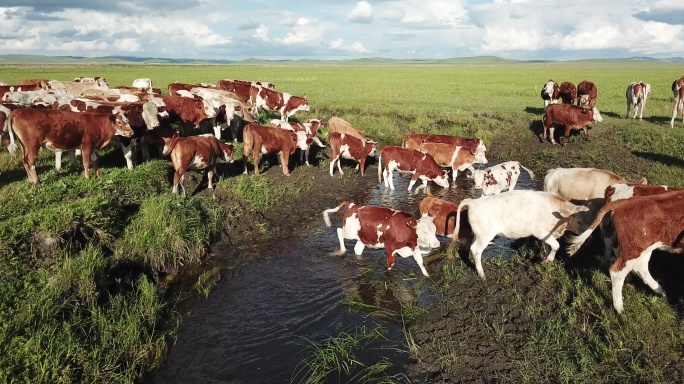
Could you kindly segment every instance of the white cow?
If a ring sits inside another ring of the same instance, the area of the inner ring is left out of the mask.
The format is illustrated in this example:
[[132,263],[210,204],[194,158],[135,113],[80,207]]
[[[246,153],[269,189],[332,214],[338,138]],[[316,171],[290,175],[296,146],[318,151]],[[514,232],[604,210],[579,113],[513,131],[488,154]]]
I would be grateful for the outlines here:
[[535,176],[533,172],[516,161],[509,161],[489,167],[483,170],[474,170],[473,175],[476,189],[482,189],[482,194],[486,196],[500,193],[505,190],[511,191],[514,190],[522,168],[529,173],[530,178],[534,180]]
[[149,78],[138,78],[138,79],[133,80],[132,87],[140,88],[148,90],[151,90],[153,86],[152,84],[152,80]]
[[460,216],[462,209],[468,207],[468,219],[475,237],[469,251],[473,256],[478,274],[481,279],[485,281],[485,275],[481,264],[482,253],[495,236],[501,235],[511,239],[516,239],[533,236],[550,246],[551,250],[544,261],[551,262],[555,259],[555,255],[559,248],[557,238],[563,235],[570,222],[569,218],[579,212],[588,211],[587,207],[576,205],[563,198],[547,192],[520,190],[497,195],[485,196],[475,199],[463,199],[459,205],[452,240],[449,248],[452,250],[458,240],[460,225]]
[[627,112],[626,117],[629,117],[630,107],[632,107],[634,111],[634,119],[636,119],[638,112],[639,116],[639,119],[642,120],[643,113],[649,92],[650,94],[651,85],[647,83],[639,82],[633,82],[627,87],[626,92]]

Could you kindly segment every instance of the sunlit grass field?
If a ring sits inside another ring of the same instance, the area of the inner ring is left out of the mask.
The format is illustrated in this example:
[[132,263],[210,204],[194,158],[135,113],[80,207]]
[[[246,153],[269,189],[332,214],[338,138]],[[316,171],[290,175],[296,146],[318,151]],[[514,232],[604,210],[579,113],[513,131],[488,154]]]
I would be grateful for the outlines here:
[[[53,155],[43,150],[38,168],[42,186],[30,187],[19,159],[0,152],[0,319],[0,379],[42,383],[65,382],[131,382],[162,362],[178,325],[173,300],[167,293],[168,281],[186,266],[200,263],[223,227],[226,213],[221,205],[203,197],[176,198],[170,194],[170,163],[159,159],[130,171],[122,168],[123,160],[112,161],[101,179],[85,180],[76,168],[61,174],[52,171]],[[39,65],[0,67],[0,80],[15,84],[19,79],[37,78],[67,80],[80,76],[104,76],[111,86],[130,85],[135,78],[148,77],[165,92],[169,82],[214,83],[223,78],[272,81],[277,90],[308,98],[312,111],[295,115],[299,122],[316,117],[326,122],[332,115],[344,118],[383,144],[399,144],[403,134],[414,132],[448,133],[484,138],[491,160],[519,160],[542,175],[546,169],[559,166],[590,166],[610,169],[634,181],[644,175],[653,183],[684,187],[684,125],[679,117],[673,131],[669,126],[673,106],[671,82],[684,74],[684,65],[671,63],[608,61],[561,63],[517,63],[472,65],[378,66],[215,66],[109,65],[84,67]],[[575,135],[566,148],[539,142],[533,131],[539,127],[543,111],[540,89],[549,78],[557,82],[591,80],[598,88],[597,106],[606,121],[594,125],[589,143]],[[626,297],[627,306],[632,306],[646,326],[672,335],[671,345],[679,349],[680,320],[676,310],[667,306],[642,306]],[[253,188],[252,176],[237,176],[235,181],[224,181],[217,186],[245,199],[251,207],[267,209],[273,199],[267,190]],[[642,122],[626,118],[625,88],[631,81],[644,81],[653,85]],[[620,321],[610,315],[608,324],[601,319],[568,327],[594,327],[624,341],[635,333],[633,328],[621,335]],[[544,376],[533,364],[522,366],[529,382]],[[582,345],[587,354],[610,354],[592,349],[592,339]],[[568,312],[559,312],[551,325],[564,323]],[[118,157],[120,150],[112,145],[107,156]],[[530,331],[549,332],[549,322]],[[555,284],[575,287],[574,280]],[[647,315],[662,310],[668,315]],[[538,344],[551,348],[544,338]]]

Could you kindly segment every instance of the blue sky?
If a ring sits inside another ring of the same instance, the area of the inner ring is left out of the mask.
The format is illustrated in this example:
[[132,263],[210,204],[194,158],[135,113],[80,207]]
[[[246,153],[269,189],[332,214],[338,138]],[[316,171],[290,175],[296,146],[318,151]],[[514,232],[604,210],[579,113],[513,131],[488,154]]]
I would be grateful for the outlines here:
[[249,58],[278,59],[352,59],[364,57],[409,58],[442,58],[490,55],[523,60],[541,59],[562,60],[642,56],[665,57],[684,56],[684,0],[641,1],[637,0],[573,0],[569,1],[531,0],[368,0],[361,1],[331,0],[310,1],[254,0],[231,1],[221,0],[65,0],[1,0],[0,5],[0,54],[16,53],[27,54],[96,56],[119,55],[153,57],[239,60]]

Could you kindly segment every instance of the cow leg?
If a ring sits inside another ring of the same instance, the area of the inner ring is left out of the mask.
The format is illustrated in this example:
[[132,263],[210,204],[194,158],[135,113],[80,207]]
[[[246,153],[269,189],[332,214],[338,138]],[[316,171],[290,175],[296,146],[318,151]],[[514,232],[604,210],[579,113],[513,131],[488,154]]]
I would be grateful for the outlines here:
[[549,263],[554,261],[555,259],[555,255],[559,249],[560,245],[556,238],[552,237],[554,236],[550,236],[543,240],[543,241],[551,247],[551,249],[548,255],[544,260],[544,263]]
[[61,161],[62,155],[62,151],[58,151],[60,150],[56,151],[55,152],[55,171],[57,172],[61,172],[62,170],[62,165]]
[[585,139],[585,140],[589,141],[590,139],[588,131],[587,126],[584,126],[583,128]]
[[422,181],[421,185],[419,185],[416,189],[415,194],[418,194],[420,190],[427,189],[427,179],[423,178]]
[[[413,174],[408,186],[408,191],[410,192],[417,181],[419,177],[417,173],[415,173]],[[423,180],[425,183],[426,185],[426,180]],[[392,188],[393,189],[394,189],[393,185]]]
[[482,253],[489,243],[493,238],[479,237],[476,236],[470,248],[470,252],[472,255],[475,262],[476,268],[478,275],[483,281],[486,280],[481,261],[482,257]]
[[386,261],[387,271],[391,270],[395,263],[395,259],[394,252],[396,252],[397,251],[386,247]]
[[287,155],[283,152],[280,152],[279,157],[281,160],[282,167],[283,173],[286,176],[290,176],[289,167],[289,155]]
[[424,265],[422,254],[418,246],[416,252],[413,253],[413,257],[416,262],[421,270],[424,276],[429,277],[429,275]]
[[618,313],[622,313],[624,310],[622,291],[625,279],[634,266],[635,260],[631,260],[627,261],[622,269],[618,269],[623,257],[619,257],[612,265],[609,270],[611,279],[613,303],[614,307]]
[[333,157],[330,162],[329,169],[329,173],[331,177],[334,175],[334,170],[335,164],[339,157],[339,156],[337,157]]
[[254,150],[252,154],[253,158],[253,162],[255,175],[259,175],[259,164],[260,152],[256,150]]
[[657,294],[665,298],[665,292],[661,285],[652,277],[648,268],[649,263],[652,255],[653,246],[647,249],[642,253],[638,259],[634,269],[644,282]]
[[174,177],[172,191],[173,195],[178,193],[178,187],[183,177],[183,173],[185,172],[185,168],[179,168],[174,172]]
[[549,137],[552,144],[554,145],[556,144],[555,137],[555,127],[550,127],[549,130]]
[[[626,104],[627,102],[627,109],[626,116],[624,117],[628,118],[629,116],[630,108],[632,104],[631,100],[627,99]],[[636,105],[634,108],[634,118],[636,118]]]
[[343,255],[345,252],[346,254],[346,248],[344,242],[344,232],[343,228],[338,228],[337,231],[338,239],[340,243],[340,249],[335,253],[338,255]]
[[35,185],[39,184],[39,178],[38,178],[35,166],[35,161],[37,157],[37,148],[35,149],[31,148],[27,146],[23,146],[23,154],[22,161],[28,176],[29,182]]
[[360,159],[358,164],[360,169],[361,175],[364,176],[365,166],[365,157],[361,159]]
[[341,175],[345,175],[344,174],[341,168],[341,160],[342,159],[338,158],[337,163],[338,170]]
[[77,149],[70,149],[72,150],[68,150],[69,160],[70,158],[71,167],[74,167],[74,169],[77,165],[76,153]]
[[640,121],[642,120],[643,116],[643,111],[645,107],[646,101],[646,99],[644,99],[641,104],[639,113],[639,117]]
[[[390,182],[392,174],[393,169],[390,169],[390,163],[388,163],[382,173],[384,185],[386,189],[390,187]],[[378,165],[381,167],[382,165],[383,164]]]
[[358,240],[354,247],[354,251],[356,255],[361,255],[365,247],[365,244],[360,240]]
[[456,181],[457,176],[458,172],[458,169],[452,165],[452,182],[455,183]]
[[132,149],[133,145],[133,140],[129,140],[129,144],[127,146],[120,142],[120,146],[122,150],[124,157],[126,161],[127,167],[130,171],[134,168],[133,159],[133,153]]
[[92,153],[92,149],[88,148],[82,148],[82,160],[85,171],[85,176],[88,180],[90,177],[90,166]]
[[207,169],[208,187],[212,192],[212,194],[214,189],[213,182],[213,178],[215,171],[215,167],[211,167]]

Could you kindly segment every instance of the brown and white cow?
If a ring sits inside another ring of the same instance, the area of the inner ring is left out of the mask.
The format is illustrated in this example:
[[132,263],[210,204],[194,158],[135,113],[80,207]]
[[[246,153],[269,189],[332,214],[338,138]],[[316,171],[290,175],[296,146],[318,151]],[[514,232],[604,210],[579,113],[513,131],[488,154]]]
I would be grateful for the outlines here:
[[464,208],[468,208],[468,219],[474,236],[474,240],[470,247],[470,252],[473,256],[478,274],[481,279],[485,281],[485,275],[481,264],[482,253],[495,236],[501,235],[511,239],[516,239],[533,236],[549,245],[551,249],[544,262],[552,262],[560,246],[557,239],[562,236],[570,224],[570,218],[579,212],[588,211],[586,207],[574,204],[559,196],[547,192],[537,191],[519,190],[497,195],[483,196],[477,199],[463,199],[458,207],[455,230],[449,248],[453,249],[459,239],[458,233],[460,228],[460,213]]
[[250,154],[253,156],[253,162],[256,175],[259,175],[259,160],[261,153],[265,154],[274,153],[278,154],[284,175],[290,176],[289,168],[289,156],[294,153],[297,147],[297,137],[296,133],[288,130],[274,128],[263,126],[256,124],[249,124],[244,128],[243,135],[243,154],[244,174],[248,173],[247,165]]
[[594,83],[584,80],[578,84],[577,91],[577,105],[583,108],[594,108],[596,103],[597,93],[597,89]]
[[260,85],[252,84],[251,82],[235,80],[221,80],[216,84],[216,88],[223,90],[229,91],[234,93],[241,99],[246,102],[251,102],[251,95],[252,91],[257,92],[262,88]]
[[323,213],[325,223],[329,228],[331,224],[328,214],[339,211],[343,207],[348,207],[343,215],[343,227],[337,229],[338,238],[340,243],[340,249],[336,254],[343,255],[346,251],[344,239],[357,241],[354,247],[355,255],[361,255],[365,247],[376,248],[385,248],[387,269],[391,270],[395,262],[395,255],[399,255],[405,258],[413,256],[424,276],[430,277],[423,263],[422,255],[427,253],[433,248],[438,248],[440,244],[436,236],[436,229],[431,217],[424,215],[418,218],[407,213],[380,206],[362,206],[344,201],[335,208],[327,209]]
[[49,79],[21,79],[16,83],[19,85],[34,85],[43,83],[42,88],[43,89],[49,89],[48,85]]
[[35,84],[33,85],[12,85],[0,86],[0,100],[4,99],[5,94],[9,92],[24,91],[37,91],[47,89],[41,84]]
[[481,152],[481,156],[485,156],[486,148],[482,140],[478,138],[466,138],[458,136],[434,134],[408,134],[403,136],[402,147],[420,150],[421,145],[425,143],[439,143],[450,144],[455,146],[459,146],[463,149],[467,149],[474,153],[477,152]]
[[[318,130],[321,125],[320,119],[311,119],[307,122],[303,123],[295,123],[273,118],[270,123],[271,128],[272,127],[289,130],[295,132],[298,137],[298,146],[300,149],[300,163],[304,163],[308,166],[310,166],[309,157],[311,144],[314,143],[321,148],[325,148],[326,147],[317,136]],[[303,142],[305,146],[301,146]]]
[[[636,196],[650,196],[673,191],[684,191],[684,188],[675,188],[663,185],[651,185],[622,183],[613,183],[606,188],[605,193],[605,205],[613,201],[627,199]],[[617,241],[614,227],[611,220],[603,220],[601,223],[601,233],[604,239],[604,254],[605,260],[610,260],[611,252]]]
[[[584,230],[594,217],[597,212],[605,204],[605,192],[609,185],[616,183],[628,183],[625,179],[612,172],[606,170],[593,168],[555,168],[548,170],[544,180],[544,185],[543,190],[560,196],[576,204],[581,204],[586,206],[591,209],[587,214],[583,214],[578,217],[578,222],[580,226],[580,230]],[[642,184],[647,184],[647,180],[643,177],[639,183]]]
[[577,92],[576,88],[574,84],[570,82],[562,82],[559,87],[559,96],[563,103],[564,104],[574,104],[577,98]]
[[570,239],[568,250],[569,255],[575,254],[584,242],[588,239],[607,213],[612,211],[612,218],[619,243],[617,251],[618,258],[609,268],[612,285],[613,307],[621,314],[624,310],[622,291],[625,278],[631,271],[635,271],[648,286],[656,293],[665,297],[665,293],[663,289],[650,274],[648,266],[653,250],[662,250],[670,252],[684,253],[681,234],[684,227],[684,191],[673,191],[650,196],[637,196],[622,200],[613,201],[602,208],[589,228],[579,236]]
[[184,196],[186,192],[184,185],[184,175],[187,170],[198,170],[207,169],[208,187],[213,192],[213,176],[216,170],[217,164],[221,162],[233,162],[233,155],[234,149],[232,144],[226,144],[217,139],[211,134],[186,137],[177,137],[163,140],[165,141],[162,156],[170,156],[175,171],[174,176],[172,192],[177,194],[179,184]]
[[475,185],[475,189],[481,189],[484,196],[491,195],[500,193],[505,190],[511,191],[514,190],[522,168],[528,173],[533,181],[535,176],[531,170],[523,166],[517,161],[509,161],[489,167],[483,170],[474,170],[473,175]]
[[363,141],[353,136],[336,132],[329,135],[328,139],[328,143],[332,151],[329,170],[330,176],[333,176],[336,163],[340,174],[344,175],[340,164],[341,158],[358,161],[357,169],[360,169],[361,175],[364,176],[366,157],[374,155],[378,144],[373,141]]
[[671,122],[671,128],[674,128],[674,122],[679,112],[682,114],[682,120],[684,123],[684,77],[676,81],[676,85],[674,93],[674,104],[672,117]]
[[[458,204],[438,198],[432,194],[430,188],[427,188],[427,196],[420,201],[419,208],[419,212],[423,215],[427,215],[432,218],[436,228],[436,233],[450,238],[453,236],[458,208]],[[468,220],[464,215],[463,223],[464,223]],[[467,216],[467,211],[463,214]],[[460,229],[464,229],[463,224]]]
[[634,111],[634,115],[633,118],[636,119],[638,113],[641,121],[643,117],[643,111],[647,102],[647,98],[649,94],[651,89],[651,85],[647,83],[641,82],[633,82],[626,88],[626,94],[627,110],[626,117],[629,117],[630,107],[632,107]]
[[427,183],[430,179],[445,189],[449,187],[448,173],[442,170],[440,166],[430,154],[421,152],[416,150],[397,146],[383,146],[380,150],[380,154],[378,160],[378,182],[383,181],[386,188],[394,189],[393,178],[394,170],[398,170],[401,173],[406,173],[413,174],[407,190],[411,191],[417,180],[422,180],[422,185],[417,190],[427,187]]
[[420,152],[430,154],[441,167],[450,167],[452,170],[452,181],[456,180],[459,171],[464,171],[468,168],[473,174],[475,170],[473,164],[480,163],[484,164],[488,161],[484,154],[484,150],[472,150],[464,149],[455,144],[438,143],[430,142],[423,142],[418,149]]
[[371,140],[351,124],[343,119],[338,117],[331,117],[328,122],[328,134],[330,135],[333,133],[343,133],[347,135],[352,136],[359,139],[363,141],[369,141]]
[[561,144],[565,146],[571,130],[583,130],[585,139],[589,141],[589,135],[587,126],[595,122],[602,122],[603,120],[597,108],[588,109],[568,104],[553,104],[546,107],[542,121],[543,125],[543,136],[540,138],[542,143],[547,136],[547,128],[549,132],[548,136],[552,144],[556,144],[554,137],[555,126],[560,125],[565,126],[565,132],[563,137],[561,137]]
[[293,115],[298,111],[309,111],[310,109],[307,97],[294,96],[288,93],[281,93],[268,88],[261,87],[257,88],[252,86],[250,93],[250,102],[256,109],[261,108],[267,111],[274,111],[279,113],[283,121],[288,121],[289,117]]
[[552,80],[548,80],[543,87],[540,93],[541,98],[544,100],[544,108],[550,104],[555,104],[559,102],[560,96],[560,89],[557,83]]
[[162,99],[165,105],[165,109],[169,115],[169,120],[172,122],[176,121],[181,123],[181,135],[185,135],[191,129],[198,126],[203,121],[208,118],[207,110],[207,106],[200,97],[190,98],[180,96],[166,95],[159,95],[156,97]]
[[22,160],[30,182],[37,185],[39,181],[35,167],[36,157],[41,146],[53,151],[61,151],[80,148],[82,155],[82,159],[85,170],[85,177],[90,179],[90,168],[91,156],[94,161],[96,176],[100,177],[100,170],[97,163],[96,152],[105,146],[117,135],[130,137],[134,134],[127,119],[122,112],[114,114],[102,113],[79,113],[68,111],[33,109],[15,109],[9,116],[10,152],[15,154],[17,146],[12,133],[16,134],[21,143],[23,155]]

